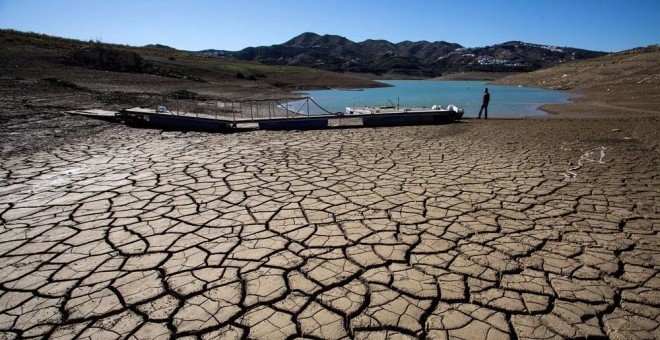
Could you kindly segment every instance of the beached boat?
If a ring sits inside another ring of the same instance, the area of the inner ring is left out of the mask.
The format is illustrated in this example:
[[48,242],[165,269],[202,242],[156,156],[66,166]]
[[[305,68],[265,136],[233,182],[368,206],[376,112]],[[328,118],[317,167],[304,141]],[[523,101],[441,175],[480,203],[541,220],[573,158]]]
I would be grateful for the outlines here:
[[405,114],[409,113],[413,114],[428,113],[436,114],[441,113],[453,114],[463,116],[464,111],[453,105],[450,105],[445,108],[439,105],[435,105],[431,108],[398,108],[394,106],[380,106],[374,107],[366,106],[358,107],[360,106],[346,107],[345,115],[384,114]]
[[[155,109],[138,107],[127,109],[123,109],[116,113],[109,112],[114,119],[123,121],[129,125],[149,125],[166,129],[198,130],[205,131],[227,131],[236,129],[253,128],[280,130],[321,129],[330,127],[351,126],[388,126],[429,124],[449,122],[461,119],[463,115],[463,110],[450,104],[447,108],[435,105],[431,108],[402,108],[392,105],[373,107],[346,107],[346,113],[340,112],[334,113],[319,106],[326,114],[311,114],[308,107],[305,114],[301,114],[302,106],[296,112],[289,108],[288,104],[282,105],[276,99],[266,105],[261,105],[269,107],[268,116],[253,115],[251,102],[236,105],[240,110],[208,113],[198,112],[172,111],[162,104]],[[78,114],[101,116],[99,112],[82,113],[74,112]],[[276,113],[275,109],[276,105],[285,110],[284,114],[280,111]],[[250,115],[246,117],[241,110],[249,109]],[[306,104],[315,103],[312,98],[306,98]]]
[[461,119],[465,111],[451,104],[446,108],[435,104],[432,108],[402,108],[394,106],[382,106],[374,107],[364,106],[360,107],[356,106],[346,108],[344,116],[352,116],[362,118],[364,126],[391,125],[408,125],[432,123],[447,121],[452,121]]

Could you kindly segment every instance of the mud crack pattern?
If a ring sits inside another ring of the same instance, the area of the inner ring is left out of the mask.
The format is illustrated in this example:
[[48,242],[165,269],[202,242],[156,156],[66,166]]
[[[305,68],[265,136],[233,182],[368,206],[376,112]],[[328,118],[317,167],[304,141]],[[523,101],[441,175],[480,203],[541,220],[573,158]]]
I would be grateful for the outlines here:
[[[302,132],[261,132],[233,135],[163,133],[117,127],[99,138],[63,146],[57,149],[3,160],[0,172],[0,338],[110,338],[165,339],[173,337],[224,338],[450,338],[476,339],[595,337],[659,338],[658,183],[657,153],[632,142],[575,139],[567,122],[565,141],[571,143],[571,150],[555,145],[540,145],[520,127],[515,132],[494,133],[486,126],[446,126]],[[565,174],[585,151],[607,146],[607,156],[600,162],[586,162],[567,179]]]

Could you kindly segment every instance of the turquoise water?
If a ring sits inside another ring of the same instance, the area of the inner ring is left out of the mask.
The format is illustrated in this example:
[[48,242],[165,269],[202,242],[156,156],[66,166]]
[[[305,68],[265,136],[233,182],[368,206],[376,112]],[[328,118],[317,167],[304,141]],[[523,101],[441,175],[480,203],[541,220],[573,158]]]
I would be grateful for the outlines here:
[[[437,104],[445,107],[449,104],[453,104],[465,110],[465,117],[476,117],[480,108],[484,86],[488,87],[491,94],[489,109],[489,116],[512,117],[545,115],[546,113],[538,109],[540,105],[548,103],[563,103],[568,101],[573,95],[557,91],[534,88],[488,85],[481,81],[440,81],[418,80],[393,80],[384,82],[394,86],[379,88],[371,88],[360,91],[325,90],[304,91],[322,106],[332,112],[344,112],[346,106],[377,106],[385,104],[388,99],[396,105],[398,96],[401,107],[430,107]],[[311,113],[321,113],[320,110],[311,105]]]

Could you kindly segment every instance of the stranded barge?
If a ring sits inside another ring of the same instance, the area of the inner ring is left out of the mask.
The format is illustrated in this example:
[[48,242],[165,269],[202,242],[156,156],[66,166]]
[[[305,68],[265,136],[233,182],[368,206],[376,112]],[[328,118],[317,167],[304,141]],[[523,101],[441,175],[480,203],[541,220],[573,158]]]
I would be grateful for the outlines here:
[[[288,102],[281,104],[276,101],[270,102],[263,100],[256,102],[244,102],[239,105],[223,105],[221,110],[210,110],[201,112],[171,111],[166,106],[159,106],[155,109],[137,107],[128,109],[122,109],[117,112],[100,110],[78,111],[70,111],[69,113],[98,118],[118,120],[132,126],[151,126],[159,128],[177,130],[226,131],[248,129],[285,130],[319,129],[341,127],[419,125],[451,122],[462,119],[463,110],[451,105],[446,108],[435,106],[431,108],[400,108],[387,106],[375,107],[347,107],[345,112],[332,113],[319,106],[324,112],[323,114],[310,114],[310,101],[318,106],[311,98],[296,98],[296,101],[303,102],[297,110],[293,110]],[[263,112],[267,108],[268,116]]]

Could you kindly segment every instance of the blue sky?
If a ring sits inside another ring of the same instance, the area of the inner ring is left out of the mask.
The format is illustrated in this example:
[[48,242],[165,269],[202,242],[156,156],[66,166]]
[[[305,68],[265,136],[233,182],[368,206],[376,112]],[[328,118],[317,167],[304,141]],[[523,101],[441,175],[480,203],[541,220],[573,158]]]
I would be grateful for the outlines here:
[[470,47],[490,45],[512,40],[608,51],[615,51],[660,43],[660,0],[551,0],[469,1],[319,0],[296,1],[290,0],[191,0],[187,1],[163,0],[158,1],[122,0],[0,0],[0,27],[87,40],[92,39],[106,42],[139,45],[158,43],[169,45],[180,49],[197,50],[209,48],[235,50],[249,46],[266,45],[281,43],[303,32],[309,31],[324,34],[338,34],[355,41],[370,39],[384,39],[396,42],[406,40],[451,41]]

